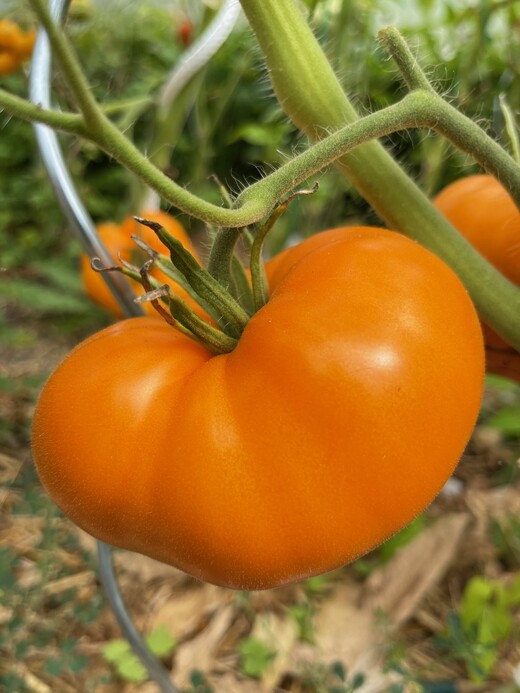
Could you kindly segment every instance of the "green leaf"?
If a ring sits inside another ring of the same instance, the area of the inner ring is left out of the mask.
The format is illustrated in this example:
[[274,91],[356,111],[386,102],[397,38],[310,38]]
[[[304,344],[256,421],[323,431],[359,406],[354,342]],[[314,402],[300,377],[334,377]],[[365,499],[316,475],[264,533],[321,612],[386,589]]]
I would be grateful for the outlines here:
[[505,377],[492,374],[486,374],[485,379],[486,385],[500,391],[507,392],[513,391],[518,391],[519,385],[515,382]]
[[158,657],[163,657],[169,655],[174,649],[176,644],[174,639],[168,630],[165,625],[161,625],[144,638],[151,651]]
[[70,659],[69,664],[70,671],[73,673],[78,673],[86,668],[89,663],[88,657],[84,655],[76,655]]
[[357,673],[352,680],[351,685],[352,690],[356,690],[362,687],[365,682],[365,678],[364,674],[361,673]]
[[314,643],[314,637],[313,609],[311,603],[306,601],[306,602],[300,604],[296,604],[288,608],[288,613],[294,620],[298,628],[298,639],[303,642]]
[[511,584],[505,590],[505,605],[513,607],[520,605],[520,572]]
[[496,646],[490,643],[474,643],[473,649],[470,657],[467,658],[467,667],[470,679],[478,683],[484,681],[492,670],[495,664],[497,655]]
[[505,407],[492,416],[487,422],[489,426],[499,431],[505,435],[512,436],[516,436],[520,435],[520,406],[512,406],[510,407]]
[[42,277],[55,287],[72,294],[83,294],[83,286],[80,277],[80,273],[77,266],[55,261],[46,260],[44,261],[35,261],[29,265],[30,269],[34,270]]
[[261,640],[254,638],[246,638],[239,644],[240,663],[243,673],[252,678],[260,678],[267,668],[276,654],[266,643]]
[[506,609],[497,607],[488,607],[483,616],[478,631],[481,642],[485,644],[489,643],[496,644],[506,639],[510,633],[513,625],[513,620],[511,615]]
[[121,659],[116,662],[116,668],[119,675],[124,679],[131,682],[144,682],[148,677],[148,673],[145,667],[141,663],[136,656],[132,654],[128,654],[127,656]]
[[102,649],[102,657],[108,662],[115,663],[127,656],[131,649],[129,643],[123,639],[114,639],[106,644]]
[[330,667],[330,672],[342,682],[346,681],[347,675],[347,671],[343,662],[338,660],[332,663]]
[[309,578],[304,582],[305,589],[310,595],[319,594],[325,590],[326,590],[330,582],[330,575],[326,573],[326,574],[316,576]]
[[4,298],[16,304],[30,308],[36,311],[51,315],[56,314],[70,314],[85,313],[92,309],[90,302],[86,299],[65,293],[61,289],[50,287],[34,282],[30,282],[17,279],[11,279],[0,284],[0,298]]
[[474,576],[467,584],[464,590],[460,611],[460,616],[464,630],[467,631],[475,624],[477,624],[481,621],[484,610],[491,598],[494,590],[492,585],[484,577],[478,576]]

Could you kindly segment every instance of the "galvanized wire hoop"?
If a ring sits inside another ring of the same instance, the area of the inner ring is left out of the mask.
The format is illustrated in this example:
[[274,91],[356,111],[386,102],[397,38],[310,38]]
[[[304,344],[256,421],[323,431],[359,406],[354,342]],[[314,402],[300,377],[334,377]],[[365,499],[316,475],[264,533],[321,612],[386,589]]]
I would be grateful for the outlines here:
[[[99,257],[102,263],[108,267],[115,262],[100,240],[92,220],[78,194],[65,162],[56,134],[45,125],[35,124],[34,128],[38,147],[56,197],[71,230],[91,257]],[[97,546],[101,582],[112,610],[122,631],[135,653],[163,693],[179,693],[172,683],[168,671],[153,654],[138,631],[127,610],[118,587],[112,561],[111,547],[98,540]],[[227,38],[235,24],[240,12],[239,0],[225,0],[222,7],[206,30],[184,55],[179,64],[172,72],[161,97],[173,100],[196,72],[205,65]],[[51,50],[48,38],[44,30],[40,28],[33,54],[29,84],[29,99],[47,109],[51,106],[51,79],[52,67]],[[126,316],[131,317],[142,315],[142,309],[136,304],[130,287],[120,274],[104,272],[102,276]],[[54,22],[65,22],[71,0],[50,0],[49,9]]]

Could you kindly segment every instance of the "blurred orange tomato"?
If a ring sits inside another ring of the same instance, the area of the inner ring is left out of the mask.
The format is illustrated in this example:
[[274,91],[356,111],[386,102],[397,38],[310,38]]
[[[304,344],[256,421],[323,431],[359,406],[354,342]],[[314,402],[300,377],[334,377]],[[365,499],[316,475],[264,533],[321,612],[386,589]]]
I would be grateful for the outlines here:
[[[505,276],[514,283],[520,286],[520,213],[509,193],[494,177],[486,174],[478,174],[459,179],[442,190],[434,200],[434,204],[444,215],[479,252]],[[520,381],[520,354],[495,333],[489,326],[483,325],[486,348],[488,371]]]
[[[136,222],[133,217],[129,216],[120,224],[109,222],[100,224],[97,229],[100,238],[107,249],[116,261],[119,255],[122,260],[138,265],[142,264],[147,258],[131,238],[132,235],[138,236],[154,250],[162,254],[168,254],[167,250],[151,229]],[[86,293],[94,301],[118,318],[124,317],[121,307],[113,296],[100,273],[93,270],[90,263],[90,259],[87,255],[83,255],[81,261],[81,274]],[[182,243],[185,248],[197,258],[197,254],[186,231],[178,221],[167,213],[160,211],[146,211],[141,212],[142,217],[161,224],[168,232]],[[187,295],[185,291],[164,273],[157,269],[152,269],[151,274],[162,284],[166,283],[170,284],[181,298],[186,299]],[[128,279],[136,296],[144,293],[143,287],[138,283]],[[149,303],[143,303],[143,308],[147,314],[156,315],[155,308]]]
[[18,24],[8,19],[4,19],[0,21],[0,75],[8,75],[17,71],[25,60],[31,56],[37,33],[33,30],[27,32],[21,29]]

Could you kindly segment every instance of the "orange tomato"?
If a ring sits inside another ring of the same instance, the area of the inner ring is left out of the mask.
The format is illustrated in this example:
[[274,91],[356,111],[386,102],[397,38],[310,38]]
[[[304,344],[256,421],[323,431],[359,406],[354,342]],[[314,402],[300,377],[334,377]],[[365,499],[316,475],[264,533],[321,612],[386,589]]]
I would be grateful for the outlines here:
[[284,253],[266,267],[273,291],[269,302],[250,318],[233,352],[216,356],[157,318],[146,317],[120,321],[84,341],[61,363],[45,385],[35,411],[32,440],[34,458],[42,483],[64,512],[82,528],[105,542],[145,554],[175,566],[200,579],[237,589],[265,589],[332,570],[368,551],[406,525],[432,500],[454,469],[472,431],[480,406],[484,368],[483,342],[478,318],[462,283],[442,261],[410,239],[384,229],[348,228],[324,233]]
[[0,75],[7,75],[17,71],[25,60],[31,56],[36,37],[36,33],[34,30],[26,32],[21,29],[15,22],[6,19],[0,20]]
[[0,51],[0,76],[12,74],[18,70],[20,66],[20,62],[18,58],[15,54],[11,53],[5,52]]
[[460,179],[443,189],[434,200],[436,206],[473,246],[507,277],[516,284],[520,285],[520,213],[509,193],[496,179],[488,175],[481,174]]
[[[520,213],[509,193],[495,178],[489,175],[481,174],[460,179],[444,188],[434,200],[435,205],[444,215],[481,254],[503,274],[515,284],[520,286]],[[484,336],[488,359],[488,371],[510,377],[520,382],[520,355],[488,326],[483,324]]]
[[[119,254],[124,261],[131,262],[135,260],[138,266],[147,258],[144,252],[139,250],[131,236],[136,235],[146,242],[152,249],[162,254],[168,254],[167,250],[157,237],[153,230],[136,222],[130,215],[120,224],[108,222],[98,225],[97,230],[100,238],[116,262]],[[86,292],[89,297],[119,319],[125,316],[106,284],[101,274],[93,270],[88,256],[83,255],[81,259],[81,272],[83,284]],[[169,233],[180,241],[196,258],[198,256],[187,233],[179,222],[167,213],[160,211],[145,211],[140,216],[161,224]],[[165,274],[156,268],[151,273],[161,284],[168,283],[174,288],[176,293],[183,299],[187,298],[186,292]],[[145,293],[143,287],[130,279],[135,296]],[[143,303],[143,308],[149,315],[156,315],[155,308],[149,303]]]

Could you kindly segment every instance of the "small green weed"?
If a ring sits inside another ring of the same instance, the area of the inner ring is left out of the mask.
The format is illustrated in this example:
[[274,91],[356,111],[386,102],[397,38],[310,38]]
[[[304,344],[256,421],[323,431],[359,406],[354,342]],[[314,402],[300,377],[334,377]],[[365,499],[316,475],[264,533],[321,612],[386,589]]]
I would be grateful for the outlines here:
[[249,637],[241,641],[238,649],[240,657],[240,670],[246,675],[252,678],[260,678],[276,655],[276,652],[269,647],[264,641],[256,638]]
[[301,603],[288,607],[288,612],[290,616],[296,624],[298,631],[298,639],[303,642],[306,642],[310,644],[314,644],[314,625],[313,621],[314,611],[314,607],[312,601],[306,600]]
[[[103,658],[112,665],[119,676],[126,681],[138,683],[147,680],[149,675],[146,669],[132,650],[129,642],[123,639],[114,639],[106,644],[102,651]],[[151,651],[156,657],[163,658],[171,655],[175,648],[176,642],[164,625],[160,626],[145,637],[145,641]]]
[[464,662],[470,679],[476,682],[483,682],[492,671],[497,659],[498,648],[511,634],[513,627],[513,608],[520,606],[520,574],[510,585],[506,586],[496,580],[489,580],[480,576],[473,577],[468,583],[463,593],[459,612],[450,614],[447,624],[445,635],[435,639],[436,644],[455,658]]
[[204,675],[201,671],[197,670],[192,670],[190,677],[190,687],[186,689],[182,689],[182,693],[214,693],[213,687],[209,684]]

